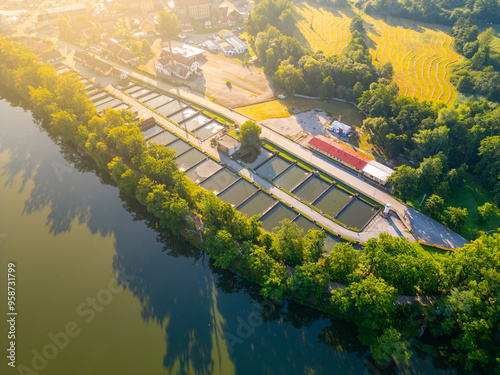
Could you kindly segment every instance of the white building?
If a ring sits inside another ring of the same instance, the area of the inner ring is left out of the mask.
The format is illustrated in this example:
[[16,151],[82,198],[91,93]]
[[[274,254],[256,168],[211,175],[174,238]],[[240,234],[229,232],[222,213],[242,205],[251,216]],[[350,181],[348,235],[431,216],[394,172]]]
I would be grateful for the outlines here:
[[207,40],[205,43],[206,46],[209,51],[217,51],[215,50],[219,49],[219,45],[214,41],[210,40]]
[[226,41],[233,46],[233,49],[236,54],[245,53],[249,51],[248,45],[239,39],[240,38],[233,37],[229,38],[227,38]]
[[330,131],[343,135],[348,135],[351,131],[351,127],[345,124],[335,120],[335,121],[332,122],[331,126],[327,128]]

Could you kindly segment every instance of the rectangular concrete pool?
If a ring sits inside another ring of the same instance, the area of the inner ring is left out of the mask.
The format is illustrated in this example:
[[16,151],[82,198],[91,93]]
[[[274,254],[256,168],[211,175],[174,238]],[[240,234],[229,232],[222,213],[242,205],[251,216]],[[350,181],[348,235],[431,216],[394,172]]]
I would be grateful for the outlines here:
[[156,110],[159,114],[164,116],[167,117],[171,114],[186,106],[186,104],[177,100],[173,100],[168,103],[156,108]]
[[305,236],[309,230],[321,230],[321,228],[313,222],[312,222],[305,217],[301,215],[294,220],[294,221],[303,231],[302,235]]
[[224,125],[219,122],[214,120],[210,122],[206,125],[200,128],[193,132],[193,134],[197,137],[202,140],[206,140],[208,138],[213,136],[218,133],[224,129]]
[[167,147],[175,151],[177,156],[183,153],[192,147],[192,146],[183,140],[182,139],[178,139],[178,140],[168,145]]
[[129,107],[129,105],[125,103],[123,103],[118,106],[114,107],[115,110],[128,109]]
[[319,197],[318,196],[324,192],[330,185],[330,184],[325,181],[314,176],[311,176],[305,181],[291,192],[310,204]]
[[278,156],[274,156],[274,157],[270,159],[256,170],[257,173],[266,178],[271,180],[277,175],[287,168],[292,164]]
[[214,160],[210,158],[190,169],[186,173],[187,177],[191,179],[195,183],[199,184],[223,168],[221,165]]
[[162,95],[159,96],[149,100],[142,102],[145,104],[149,107],[155,109],[163,105],[168,103],[174,99],[170,97],[162,94]]
[[96,107],[113,99],[113,96],[109,95],[105,95],[107,96],[96,98],[97,99],[93,101],[94,106],[96,106]]
[[130,94],[131,97],[136,98],[137,98],[151,92],[151,90],[146,88],[143,88],[143,89],[136,91]]
[[342,190],[334,186],[333,186],[317,200],[312,204],[316,207],[329,216],[334,217],[349,203],[353,196]]
[[181,111],[169,116],[170,120],[175,122],[178,124],[190,117],[194,115],[199,111],[195,109],[190,107]]
[[263,148],[259,148],[258,150],[253,150],[247,153],[239,159],[244,165],[253,170],[259,166],[271,157],[273,153]]
[[267,209],[276,202],[276,199],[261,190],[254,195],[245,202],[237,207],[239,211],[247,215],[249,218],[255,215],[259,215],[263,213]]
[[262,217],[261,222],[262,220],[262,226],[266,231],[272,232],[275,227],[280,227],[281,220],[287,219],[292,220],[298,215],[293,210],[281,203],[279,203],[274,207]]
[[228,168],[224,168],[212,176],[208,178],[199,185],[206,189],[212,191],[216,194],[224,189],[239,178],[239,177],[232,172],[227,169]]
[[174,134],[168,131],[165,131],[151,138],[147,141],[148,144],[152,142],[162,145],[166,145],[178,139],[178,137]]
[[189,169],[199,163],[203,160],[207,158],[207,157],[204,153],[193,147],[191,149],[175,159],[175,160],[178,165],[180,171],[185,171]]
[[154,98],[158,96],[160,94],[157,92],[151,92],[151,93],[144,96],[141,96],[138,100],[144,103],[149,100]]
[[140,90],[141,88],[142,90],[142,86],[138,85],[134,85],[130,87],[129,87],[124,90],[123,91],[128,94],[130,94]]
[[256,192],[259,189],[244,179],[241,179],[217,196],[221,199],[233,205],[233,206],[237,206],[247,198]]
[[154,135],[159,133],[163,131],[165,129],[157,125],[154,125],[154,126],[144,131],[143,132],[144,138],[147,138]]
[[190,119],[179,124],[181,126],[189,131],[192,131],[199,128],[210,121],[210,117],[202,113],[200,113],[200,114]]
[[377,211],[373,206],[357,198],[352,200],[352,202],[335,218],[339,221],[350,227],[361,230]]
[[113,100],[107,101],[104,103],[96,106],[96,108],[97,112],[101,112],[105,109],[108,108],[112,108],[119,105],[123,103],[120,99],[114,98],[111,99]]
[[276,183],[276,184],[284,189],[289,191],[308,176],[309,172],[302,168],[294,165],[291,167],[272,181]]

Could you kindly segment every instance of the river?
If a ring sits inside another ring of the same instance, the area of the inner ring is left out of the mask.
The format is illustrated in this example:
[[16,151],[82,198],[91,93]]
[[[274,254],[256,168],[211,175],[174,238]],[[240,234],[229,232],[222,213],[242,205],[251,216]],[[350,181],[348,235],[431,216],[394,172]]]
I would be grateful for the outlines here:
[[0,339],[2,352],[0,368],[2,374],[83,374],[87,375],[232,374],[447,374],[454,373],[443,358],[412,348],[413,356],[409,366],[377,368],[357,338],[356,328],[351,324],[294,303],[273,304],[260,299],[257,286],[231,273],[214,267],[205,255],[182,239],[158,230],[154,219],[135,201],[122,195],[109,178],[98,171],[92,160],[50,137],[45,130],[21,104],[19,99],[0,88],[0,265],[1,269],[0,308],[3,322],[7,312],[7,263],[14,262],[16,272],[15,369],[8,366],[5,354],[10,344],[4,322],[1,326]]

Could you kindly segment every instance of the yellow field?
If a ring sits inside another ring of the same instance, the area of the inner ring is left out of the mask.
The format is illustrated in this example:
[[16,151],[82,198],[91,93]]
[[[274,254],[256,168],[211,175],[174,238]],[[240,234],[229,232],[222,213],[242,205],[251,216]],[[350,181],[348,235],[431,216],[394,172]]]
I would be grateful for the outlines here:
[[352,13],[346,10],[333,13],[329,10],[321,8],[314,7],[306,3],[302,3],[301,5],[294,7],[299,15],[298,27],[302,34],[306,39],[310,47],[314,51],[323,51],[324,55],[339,54],[346,47],[349,41],[349,25],[351,18],[346,15]]
[[[368,39],[375,65],[389,61],[393,63],[394,71],[394,80],[400,88],[400,94],[425,99],[439,100],[448,104],[456,98],[456,91],[449,81],[450,65],[460,60],[461,56],[451,49],[452,38],[441,28],[393,18],[388,23],[380,19],[376,19],[367,15],[363,15],[367,32]],[[348,28],[350,19],[346,14],[351,14],[349,10],[327,10],[304,3],[295,8],[302,18],[298,23],[300,31],[313,51],[321,50],[326,54],[340,53],[347,45],[349,37],[349,32]]]

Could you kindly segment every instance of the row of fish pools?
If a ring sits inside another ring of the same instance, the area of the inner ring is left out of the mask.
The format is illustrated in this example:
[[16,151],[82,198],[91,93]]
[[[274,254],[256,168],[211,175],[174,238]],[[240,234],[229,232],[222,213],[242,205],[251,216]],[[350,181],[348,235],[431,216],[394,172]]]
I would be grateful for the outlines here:
[[372,205],[343,189],[337,187],[335,183],[330,183],[315,173],[306,170],[295,163],[285,159],[278,154],[261,147],[260,149],[250,152],[240,157],[239,162],[281,188],[291,193],[303,201],[317,208],[320,212],[329,216],[351,228],[362,230],[378,212],[378,207]]
[[[104,90],[96,85],[91,81],[78,74],[79,79],[85,86],[85,90],[89,96],[90,99],[95,107],[98,113],[104,112],[103,111],[108,108],[112,108],[116,110],[129,109],[129,105],[128,105],[121,100],[115,97],[108,93]],[[72,71],[69,67],[62,65],[56,67],[57,72],[61,74],[67,71]]]
[[199,139],[203,141],[214,136],[219,133],[224,129],[224,125],[215,118],[208,115],[201,110],[197,109],[162,92],[150,89],[140,84],[126,81],[126,83],[117,85],[116,87],[130,96],[139,101],[159,114],[173,122],[184,129],[190,132]]
[[[304,236],[309,229],[322,230],[322,228],[293,209],[284,204],[268,193],[236,174],[173,133],[162,128],[162,131],[147,138],[145,142],[162,145],[176,151],[176,161],[180,170],[185,171],[187,177],[202,187],[213,192],[220,199],[231,204],[235,208],[249,217],[260,214],[263,228],[271,233],[275,227],[279,227],[282,220],[288,219],[296,223],[303,231]],[[325,230],[326,235],[325,248],[330,251],[341,239]]]

